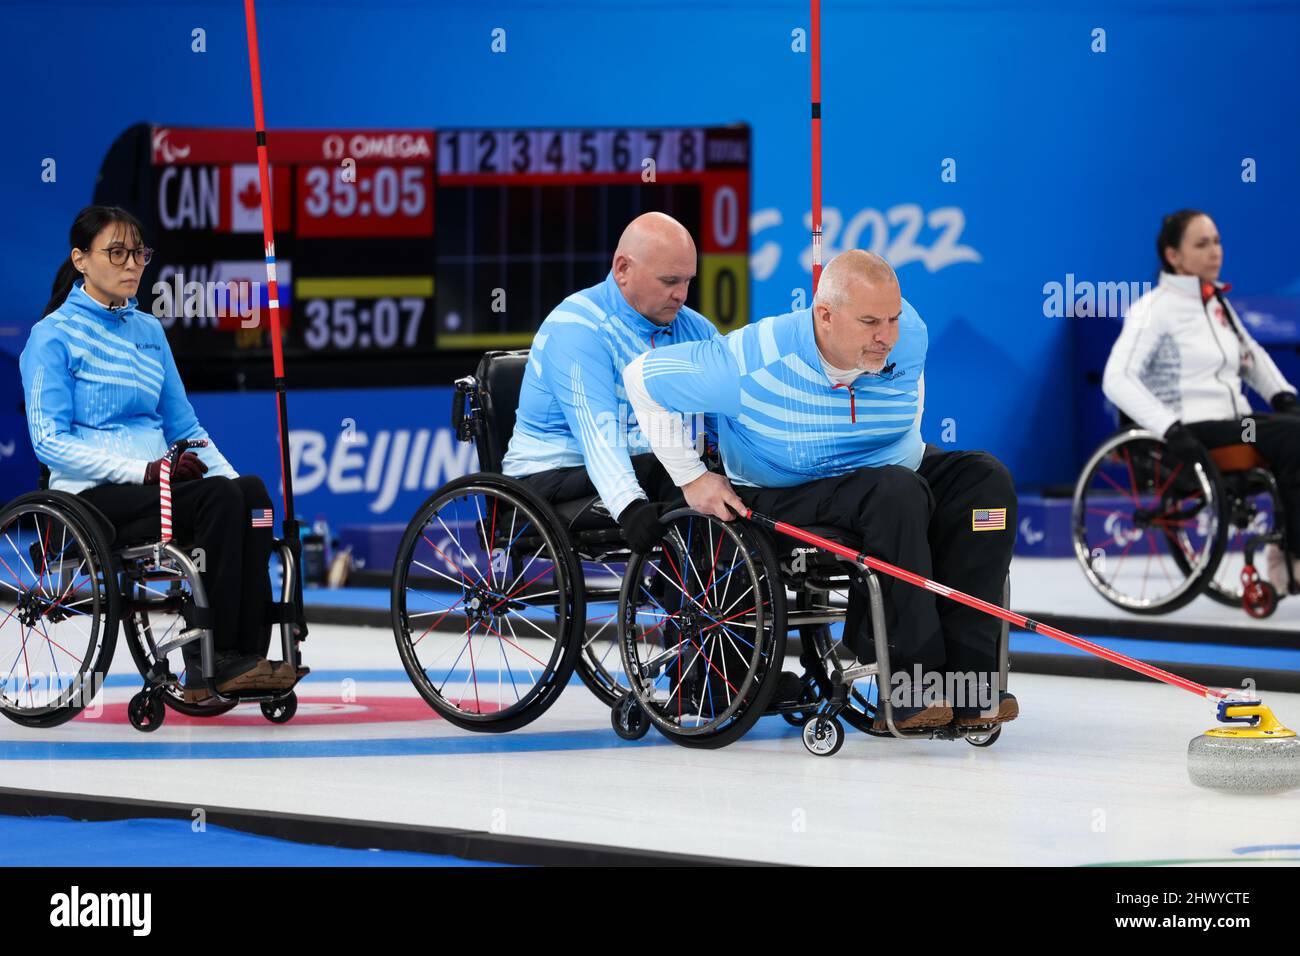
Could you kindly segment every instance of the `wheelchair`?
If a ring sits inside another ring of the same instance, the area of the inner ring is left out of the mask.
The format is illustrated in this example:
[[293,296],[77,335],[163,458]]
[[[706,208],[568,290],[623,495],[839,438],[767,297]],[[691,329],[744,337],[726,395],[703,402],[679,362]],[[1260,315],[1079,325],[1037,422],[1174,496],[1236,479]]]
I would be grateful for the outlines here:
[[[642,737],[652,725],[677,744],[718,748],[739,739],[764,713],[777,713],[804,730],[804,744],[815,754],[835,753],[844,739],[841,717],[853,727],[878,736],[963,738],[984,747],[998,738],[998,725],[901,732],[893,724],[890,696],[874,692],[891,684],[882,595],[877,577],[809,548],[796,548],[784,563],[767,531],[743,521],[723,522],[682,508],[665,515],[665,542],[650,555],[634,555],[596,495],[554,505],[541,500],[526,484],[498,473],[513,427],[528,351],[487,352],[474,375],[457,380],[451,419],[459,440],[475,442],[482,471],[450,482],[431,495],[410,521],[396,555],[391,594],[392,625],[401,660],[414,686],[435,712],[458,727],[489,732],[511,731],[538,718],[558,697],[573,671],[610,710],[614,731],[627,740]],[[860,668],[830,629],[844,618],[849,586],[867,589],[878,663]],[[791,627],[802,637],[804,669],[798,701],[770,708]],[[1002,627],[998,690],[1006,687],[1007,629]],[[888,730],[873,728],[879,710]]]
[[[782,554],[773,534],[743,519],[726,522],[684,508],[663,516],[668,532],[656,552],[631,557],[621,589],[618,639],[631,690],[614,707],[611,718],[616,733],[626,739],[642,738],[652,725],[677,745],[716,749],[740,739],[761,716],[776,713],[801,730],[805,749],[817,756],[834,756],[845,740],[844,724],[876,737],[964,740],[976,746],[990,746],[1000,737],[1001,725],[994,722],[900,731],[894,722],[894,686],[899,675],[892,671],[881,584],[877,573],[820,550],[799,545]],[[863,665],[831,629],[845,620],[849,588],[863,589],[876,661]],[[803,671],[799,699],[770,707],[785,657],[787,634],[798,631]],[[994,714],[999,692],[1007,690],[1009,626],[1003,621],[998,642],[996,679],[990,684]],[[849,545],[837,528],[805,529]],[[1004,607],[1010,600],[1008,579],[1003,592]]]
[[[1180,459],[1160,438],[1126,420],[1088,459],[1073,493],[1071,525],[1075,555],[1091,585],[1109,602],[1132,613],[1152,615],[1174,612],[1202,594],[1223,605],[1243,608],[1250,616],[1261,619],[1273,614],[1282,595],[1258,572],[1255,560],[1264,546],[1274,545],[1289,553],[1283,504],[1275,478],[1253,444],[1240,444],[1211,449],[1197,461]],[[1287,595],[1300,592],[1287,560]]]
[[391,592],[391,621],[399,653],[412,684],[436,713],[458,727],[487,732],[511,731],[536,719],[555,701],[574,671],[600,700],[610,706],[626,693],[617,650],[617,603],[623,571],[630,554],[616,521],[604,509],[597,494],[555,505],[543,500],[525,483],[499,473],[511,435],[529,352],[520,350],[486,352],[475,373],[456,381],[451,422],[459,440],[475,443],[481,471],[448,483],[427,499],[411,520],[397,550]]
[[[183,440],[171,445],[160,483],[161,537],[126,540],[100,511],[78,495],[48,489],[49,471],[43,467],[39,489],[10,501],[0,513],[0,712],[21,726],[51,728],[73,719],[90,705],[102,687],[114,656],[120,623],[132,658],[144,682],[127,706],[128,719],[135,729],[150,733],[164,724],[167,708],[188,716],[215,717],[243,702],[258,702],[266,719],[276,724],[292,720],[298,706],[294,688],[272,692],[223,694],[216,689],[211,609],[200,574],[202,562],[171,536],[170,473],[184,449],[206,445],[206,440]],[[294,553],[284,541],[274,541],[281,563],[281,601],[268,607],[268,623],[280,624],[283,656],[295,666],[299,680],[309,672],[300,662],[298,643],[304,632],[296,618]],[[181,648],[198,642],[208,699],[188,702],[181,691],[186,672]]]

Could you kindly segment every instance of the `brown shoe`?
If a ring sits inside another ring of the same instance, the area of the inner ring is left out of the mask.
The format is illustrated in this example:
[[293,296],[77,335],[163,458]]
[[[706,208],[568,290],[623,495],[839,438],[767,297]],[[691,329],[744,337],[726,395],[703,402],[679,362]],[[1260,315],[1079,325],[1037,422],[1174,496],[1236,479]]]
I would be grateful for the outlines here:
[[272,677],[271,663],[264,658],[251,655],[230,655],[218,655],[216,689],[221,693],[266,689]]
[[957,724],[964,727],[1003,723],[1016,719],[1019,713],[1018,703],[1015,697],[1009,693],[1004,692],[1000,694],[997,716],[989,717],[983,716],[979,708],[959,708],[957,715]]
[[[893,708],[895,727],[899,730],[911,730],[943,726],[951,722],[953,718],[953,710],[945,704],[922,708],[900,707]],[[873,727],[878,730],[887,730],[883,709],[877,713]]]
[[191,688],[182,689],[182,699],[188,703],[201,703],[207,700],[211,699],[212,695],[205,685],[201,685]]
[[272,661],[270,664],[272,672],[266,682],[266,686],[278,689],[287,689],[293,687],[299,678],[294,667],[288,661]]

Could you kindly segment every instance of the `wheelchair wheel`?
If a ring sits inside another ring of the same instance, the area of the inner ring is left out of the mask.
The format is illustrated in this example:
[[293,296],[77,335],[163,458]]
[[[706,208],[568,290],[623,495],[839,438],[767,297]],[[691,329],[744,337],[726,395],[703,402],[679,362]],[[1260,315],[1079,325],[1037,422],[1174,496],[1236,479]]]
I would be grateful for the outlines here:
[[620,601],[619,639],[624,668],[640,708],[666,737],[685,747],[720,748],[740,738],[760,718],[775,690],[785,652],[785,591],[774,571],[778,566],[769,544],[740,522],[724,523],[683,508],[664,517],[667,533],[659,550],[647,556],[634,555],[628,565]]
[[622,739],[631,741],[643,738],[649,732],[650,722],[634,696],[629,694],[615,703],[611,709],[611,723],[616,734]]
[[260,708],[263,715],[269,722],[277,724],[288,723],[296,714],[298,707],[298,700],[295,692],[291,691],[285,697],[277,700],[261,702]]
[[845,736],[843,728],[839,720],[832,716],[813,715],[803,723],[802,740],[806,749],[815,756],[833,756],[841,749]]
[[618,599],[623,576],[626,570],[626,555],[615,558],[603,556],[597,560],[581,561],[586,602],[586,619],[580,642],[580,650],[575,669],[582,681],[603,704],[613,707],[630,692],[618,647]]
[[584,589],[576,557],[546,505],[521,483],[499,475],[479,474],[452,481],[428,499],[409,524],[396,556],[391,596],[392,627],[404,666],[418,692],[441,717],[462,728],[492,732],[511,731],[536,719],[558,698],[573,671],[578,649],[577,628],[584,619]]
[[[158,647],[177,638],[187,627],[185,616],[193,607],[193,588],[185,568],[165,550],[157,563],[151,558],[123,559],[119,586],[126,644],[141,675],[147,674],[159,661]],[[177,681],[160,688],[160,700],[168,707],[187,716],[212,717],[226,713],[238,705],[235,701],[222,702],[212,698],[197,703],[184,700],[182,689],[186,675],[186,665],[182,650],[178,648],[165,655],[167,668]]]
[[1106,600],[1128,611],[1145,614],[1165,614],[1187,604],[1204,590],[1217,573],[1224,552],[1228,526],[1224,516],[1225,500],[1221,475],[1209,460],[1184,461],[1148,432],[1133,428],[1109,438],[1091,457],[1075,487],[1072,512],[1072,532],[1076,556],[1088,580]]
[[989,731],[977,733],[969,733],[965,735],[965,739],[968,744],[977,747],[988,747],[993,745],[999,738],[1002,730],[1001,726],[995,726]]
[[135,729],[146,733],[150,733],[160,728],[165,720],[165,708],[163,702],[156,694],[142,691],[134,695],[128,703],[128,720]]
[[100,690],[114,654],[119,615],[118,593],[113,579],[111,552],[105,529],[87,504],[61,492],[34,492],[15,499],[0,512],[0,710],[10,719],[25,726],[42,728],[62,724],[81,712]]

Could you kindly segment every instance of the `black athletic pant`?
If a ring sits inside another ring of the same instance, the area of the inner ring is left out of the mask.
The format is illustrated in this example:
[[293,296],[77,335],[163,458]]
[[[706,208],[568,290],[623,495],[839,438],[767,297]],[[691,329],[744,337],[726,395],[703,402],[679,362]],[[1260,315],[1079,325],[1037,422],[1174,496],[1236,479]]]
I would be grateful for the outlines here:
[[[260,477],[244,476],[235,479],[212,477],[172,483],[173,537],[190,552],[202,548],[204,570],[201,575],[214,618],[214,648],[264,656],[269,646],[271,627],[266,621],[266,604],[272,601],[268,567],[273,535],[272,527],[251,528],[251,512],[271,508],[270,497]],[[156,540],[160,533],[159,488],[155,485],[126,485],[104,484],[80,493],[116,526],[118,543],[148,538]]]
[[[1260,454],[1267,462],[1278,484],[1286,519],[1289,549],[1293,555],[1300,555],[1300,416],[1260,413],[1249,416],[1254,422],[1254,444]],[[1246,419],[1187,423],[1189,430],[1208,448],[1244,443],[1243,436],[1248,435]]]
[[[737,488],[738,493],[754,510],[799,526],[817,525],[839,529],[863,552],[999,605],[1014,545],[1017,503],[1010,474],[994,457],[982,452],[947,452],[929,445],[917,472],[902,466],[867,467],[842,475],[788,488]],[[920,665],[923,671],[995,671],[1000,621],[883,574],[878,576],[881,584],[892,668],[896,671]],[[849,594],[849,611],[845,626],[846,642],[862,662],[876,659],[864,589],[852,587]],[[974,530],[973,510],[1006,508],[1005,526],[1000,530]]]
[[[596,491],[585,466],[573,466],[523,476],[519,479],[539,494],[546,501],[555,504],[596,496]],[[638,482],[652,502],[666,503],[674,507],[684,504],[682,495],[653,453],[648,453],[630,457]]]
[[[1018,502],[1011,473],[997,458],[983,451],[946,451],[928,444],[919,471],[933,492],[937,506],[927,531],[935,580],[1001,607],[1003,591],[1014,549],[1018,525]],[[935,597],[947,654],[947,671],[988,673],[997,669],[997,649],[1002,627],[1001,620],[952,600]],[[975,530],[974,511],[1007,509],[1002,529]]]

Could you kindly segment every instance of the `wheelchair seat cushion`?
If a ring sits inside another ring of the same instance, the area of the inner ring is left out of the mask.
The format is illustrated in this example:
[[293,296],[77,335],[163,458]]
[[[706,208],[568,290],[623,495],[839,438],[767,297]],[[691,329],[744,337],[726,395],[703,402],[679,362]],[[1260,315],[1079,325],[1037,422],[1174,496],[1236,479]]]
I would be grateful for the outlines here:
[[1269,469],[1268,463],[1259,452],[1255,446],[1243,443],[1217,447],[1209,450],[1210,456],[1221,472],[1226,473],[1247,471],[1254,468]]
[[553,508],[566,529],[577,532],[586,531],[618,529],[617,521],[609,515],[598,495],[590,495],[575,500],[558,503]]

